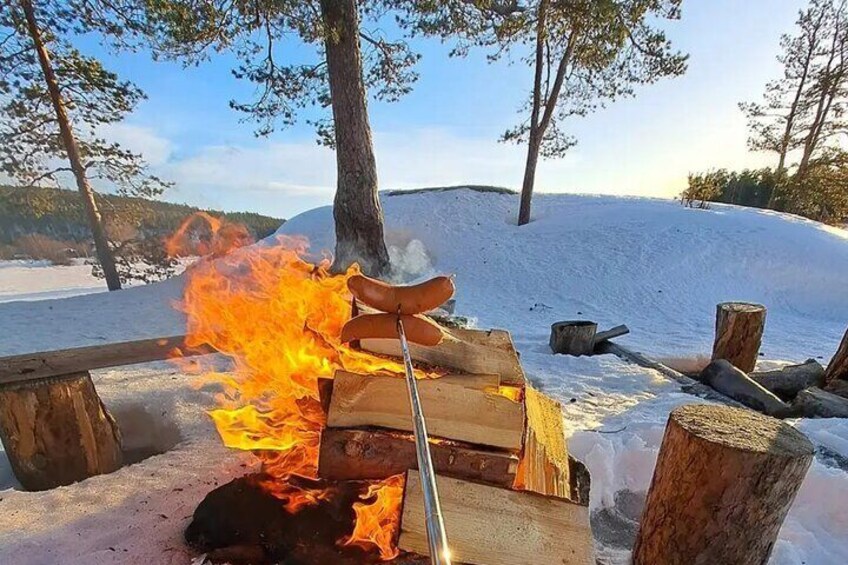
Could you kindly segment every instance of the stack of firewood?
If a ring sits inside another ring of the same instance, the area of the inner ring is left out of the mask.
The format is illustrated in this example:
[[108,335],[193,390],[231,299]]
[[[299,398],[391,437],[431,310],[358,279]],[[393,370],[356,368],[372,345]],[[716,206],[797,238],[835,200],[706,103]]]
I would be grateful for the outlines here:
[[[444,376],[418,381],[427,423],[446,529],[455,562],[484,564],[505,563],[590,563],[594,561],[588,506],[588,474],[583,465],[568,456],[560,407],[556,402],[528,385],[508,332],[444,328],[445,338],[436,346],[411,345],[411,355],[418,366],[442,369]],[[405,472],[406,479],[398,545],[401,550],[426,555],[427,545],[422,492],[418,474],[407,390],[403,379],[390,375],[363,375],[340,371],[321,385],[322,402],[327,414],[327,425],[321,438],[318,476],[331,480],[383,479]],[[377,354],[400,357],[398,340],[364,339],[358,344],[362,349]]]

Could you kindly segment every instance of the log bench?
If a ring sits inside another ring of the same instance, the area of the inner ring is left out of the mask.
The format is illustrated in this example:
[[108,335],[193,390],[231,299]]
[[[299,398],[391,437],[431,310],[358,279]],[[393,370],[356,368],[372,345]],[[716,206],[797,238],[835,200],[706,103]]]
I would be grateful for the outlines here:
[[97,345],[9,356],[0,358],[0,438],[16,477],[24,488],[32,491],[45,490],[73,483],[95,475],[113,472],[123,465],[120,431],[111,415],[98,396],[89,372],[96,369],[165,360],[178,354],[183,356],[200,355],[215,352],[209,347],[190,348],[186,346],[184,335]]

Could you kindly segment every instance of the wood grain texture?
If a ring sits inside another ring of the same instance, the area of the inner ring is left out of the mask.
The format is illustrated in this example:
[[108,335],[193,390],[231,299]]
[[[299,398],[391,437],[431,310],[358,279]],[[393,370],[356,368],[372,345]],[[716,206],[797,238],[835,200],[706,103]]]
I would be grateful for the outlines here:
[[[565,500],[478,484],[438,475],[437,484],[446,531],[454,562],[487,565],[573,564],[588,565],[594,563],[594,551],[588,508]],[[404,496],[404,504],[398,545],[400,549],[422,554],[428,554],[421,482],[417,472],[411,470],[407,474]]]
[[173,357],[177,348],[184,355],[201,355],[215,352],[211,347],[188,348],[185,343],[185,336],[180,335],[169,337],[114,343],[25,354],[0,358],[0,386],[7,384],[69,374],[101,368],[164,360]]
[[[477,390],[442,379],[423,379],[418,382],[420,395],[429,435],[517,452],[522,448],[524,424],[524,408],[522,403],[514,401],[497,393]],[[335,375],[327,420],[327,427],[340,428],[374,426],[404,431],[413,431],[406,381],[402,378],[386,376],[365,376],[338,370]],[[497,377],[492,375],[492,383],[497,382]]]
[[[454,369],[465,373],[494,374],[500,375],[501,383],[516,386],[524,386],[525,376],[509,333],[504,330],[478,330],[451,328],[444,328],[445,338],[439,345],[428,347],[410,343],[410,352],[413,360],[430,365]],[[380,339],[365,339],[360,341],[360,346],[364,351],[396,357],[402,356],[398,340]]]
[[749,410],[713,405],[687,405],[674,409],[669,418],[633,553],[633,564],[638,565],[688,564],[705,565],[728,563],[743,565],[760,565],[767,563],[781,526],[813,458],[813,446],[805,436],[785,423]]
[[569,470],[570,466],[561,407],[559,403],[528,385],[525,389],[525,409],[527,422],[525,440],[517,484],[521,488],[542,494],[572,499],[573,493]]
[[88,372],[81,372],[58,379],[12,385],[0,389],[0,437],[16,477],[26,490],[44,490],[70,484],[98,474],[110,473],[123,465],[119,430],[98,396]]
[[[318,477],[330,480],[377,480],[404,473],[409,469],[417,469],[417,459],[413,435],[409,433],[374,429],[325,428],[322,433],[318,464]],[[444,440],[430,441],[430,448],[436,472],[448,476],[505,487],[513,486],[518,466],[518,454],[495,450],[482,450],[468,444]]]
[[716,311],[715,338],[713,347],[712,360],[725,359],[744,372],[748,373],[753,371],[757,360],[765,324],[766,316],[766,308],[758,304],[736,302],[718,303]]

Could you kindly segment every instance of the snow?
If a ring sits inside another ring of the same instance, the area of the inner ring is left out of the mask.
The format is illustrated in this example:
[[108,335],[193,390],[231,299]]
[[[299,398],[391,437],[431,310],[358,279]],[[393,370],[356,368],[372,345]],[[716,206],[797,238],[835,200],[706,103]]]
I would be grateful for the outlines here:
[[91,266],[78,259],[68,266],[53,266],[49,261],[35,261],[16,260],[12,261],[0,261],[0,303],[21,300],[42,300],[107,291],[104,280],[95,278],[91,273]]
[[[550,355],[547,344],[551,322],[574,318],[595,319],[602,329],[625,322],[633,332],[620,342],[653,356],[688,360],[710,353],[715,304],[729,299],[762,302],[769,308],[763,346],[764,366],[814,357],[827,362],[848,323],[848,232],[784,214],[717,205],[710,210],[689,210],[670,200],[539,194],[534,199],[534,221],[519,229],[515,224],[517,196],[461,190],[382,197],[390,252],[402,278],[410,280],[439,272],[457,274],[457,314],[474,317],[479,326],[510,329],[529,379],[563,402],[571,452],[585,461],[592,475],[591,509],[601,559],[623,564],[653,468],[669,411],[682,404],[701,401],[659,375],[608,356],[577,358]],[[180,537],[193,509],[211,487],[244,472],[250,457],[224,450],[203,411],[214,405],[214,388],[196,388],[192,379],[166,363],[95,372],[96,387],[132,442],[165,452],[114,473],[45,493],[19,492],[0,462],[0,498],[0,562],[35,563],[189,562],[190,556]],[[112,293],[0,305],[0,355],[179,333],[183,330],[183,317],[170,306],[181,293],[180,278],[163,283]],[[783,528],[771,562],[775,564],[848,563],[848,471],[848,420],[810,420],[796,423],[818,447],[818,453]],[[314,253],[333,249],[331,208],[324,206],[289,220],[279,233],[309,236]],[[33,288],[8,280],[0,267],[0,288],[30,294]]]

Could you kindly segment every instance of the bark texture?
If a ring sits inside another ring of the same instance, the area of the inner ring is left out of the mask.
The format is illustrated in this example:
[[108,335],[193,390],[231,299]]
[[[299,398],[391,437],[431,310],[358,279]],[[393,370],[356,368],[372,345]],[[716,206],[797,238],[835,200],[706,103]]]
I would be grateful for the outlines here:
[[717,304],[715,338],[712,356],[712,360],[725,359],[746,373],[753,371],[758,355],[765,323],[766,309],[763,305],[735,302]]
[[87,176],[71,125],[65,107],[64,101],[46,48],[41,36],[31,0],[21,0],[21,4],[27,23],[27,29],[35,47],[51,101],[55,111],[62,141],[82,200],[95,245],[96,254],[109,290],[120,290],[121,282],[115,264],[113,255],[107,239],[100,212]]
[[120,433],[114,421],[98,397],[89,374],[82,372],[64,377],[36,382],[8,385],[0,389],[0,436],[16,477],[26,490],[44,490],[70,484],[95,475],[109,473],[118,469],[123,465]]
[[549,344],[553,352],[578,356],[592,354],[594,349],[597,324],[593,322],[583,321],[562,321],[552,324]]
[[761,565],[767,563],[781,526],[813,458],[813,446],[805,436],[787,424],[751,411],[724,406],[688,405],[674,409],[669,418],[633,553],[633,564],[638,565],[661,565],[665,564],[708,565],[723,563],[738,565]]
[[368,115],[359,37],[359,20],[355,0],[321,0],[322,16],[325,28],[325,45],[334,122],[337,169],[337,188],[333,208],[336,236],[335,270],[345,270],[352,262],[358,262],[365,273],[376,276],[382,274],[389,268],[389,258],[384,239],[382,211],[377,192],[378,185],[376,165]]
[[848,331],[847,329],[836,352],[828,364],[825,373],[825,380],[826,386],[837,380],[848,380]]

